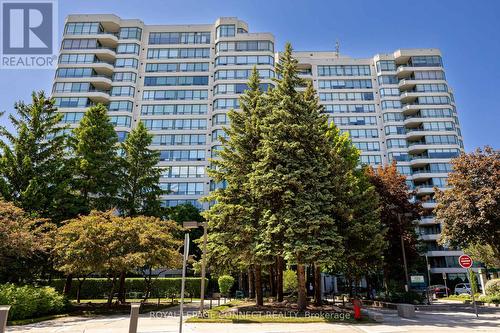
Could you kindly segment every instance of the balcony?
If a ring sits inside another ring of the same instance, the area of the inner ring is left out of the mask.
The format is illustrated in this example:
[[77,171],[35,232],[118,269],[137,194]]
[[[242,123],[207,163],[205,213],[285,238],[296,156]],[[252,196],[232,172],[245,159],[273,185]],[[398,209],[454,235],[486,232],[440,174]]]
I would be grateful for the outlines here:
[[423,216],[419,221],[419,225],[424,225],[435,224],[437,223],[434,216]]
[[419,170],[413,172],[411,178],[413,180],[423,181],[429,179],[436,176],[435,175],[435,174],[428,170]]
[[112,82],[112,78],[110,75],[100,74],[94,74],[89,76],[67,77],[56,77],[54,81],[57,82],[72,82],[91,83],[96,89],[103,90],[107,90],[111,88]]
[[412,103],[414,104],[408,104],[402,105],[402,107],[401,109],[404,115],[409,115],[413,114],[417,112],[423,107],[416,103]]
[[405,117],[404,122],[403,120],[404,125],[408,126],[411,125],[416,126],[423,124],[421,123],[427,119],[421,117],[420,114],[414,114],[416,115],[412,115]]
[[410,78],[408,79],[403,79],[399,81],[398,86],[401,91],[405,91],[408,90],[413,89],[418,82],[419,81]]
[[440,235],[441,234],[423,234],[419,235],[421,240],[426,241],[437,241],[439,239]]
[[90,53],[94,54],[100,59],[103,61],[110,63],[111,62],[115,63],[114,62],[116,58],[116,49],[111,47],[97,46],[99,47],[85,49],[75,48],[69,48],[61,49],[61,54],[65,54],[86,53]]
[[427,251],[426,254],[429,257],[433,257],[452,256],[460,256],[464,253],[462,251],[458,251],[454,250],[445,249],[443,250],[437,250]]
[[400,94],[400,98],[402,103],[407,104],[414,104],[411,102],[413,102],[417,99],[419,95],[422,95],[418,92],[413,92],[409,91],[411,92],[404,92]]
[[396,71],[396,74],[398,78],[406,78],[410,77],[413,73],[415,69],[409,65],[402,65],[398,67]]
[[60,63],[58,64],[58,68],[86,68],[90,67],[92,68],[97,72],[101,74],[110,76],[110,78],[113,73],[114,69],[114,64],[111,60],[111,62],[102,60],[97,60],[97,61],[82,63]]
[[421,185],[418,185],[414,187],[417,195],[430,194],[434,193],[434,185],[430,184],[425,184]]
[[[413,140],[421,138],[427,134],[426,131],[426,129],[417,127],[413,128],[406,128],[406,139],[409,140]],[[425,142],[421,141],[420,141],[413,143],[413,142],[408,144],[418,144],[422,143],[425,144]]]
[[114,32],[104,31],[100,31],[96,33],[76,34],[64,34],[64,38],[79,39],[96,39],[104,46],[112,47],[116,47],[118,43],[118,40],[119,34]]

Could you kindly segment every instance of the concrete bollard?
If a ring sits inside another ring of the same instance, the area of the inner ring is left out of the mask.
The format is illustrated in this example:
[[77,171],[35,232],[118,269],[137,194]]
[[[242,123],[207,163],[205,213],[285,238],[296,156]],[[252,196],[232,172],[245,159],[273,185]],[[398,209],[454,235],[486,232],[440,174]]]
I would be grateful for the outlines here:
[[6,326],[9,310],[11,306],[9,305],[1,305],[0,308],[0,333],[5,333],[6,331]]
[[131,304],[130,322],[129,325],[129,333],[137,333],[138,321],[139,310],[141,305],[140,303],[135,303]]
[[416,316],[415,313],[415,306],[410,304],[398,304],[397,306],[398,316],[405,318],[413,318]]

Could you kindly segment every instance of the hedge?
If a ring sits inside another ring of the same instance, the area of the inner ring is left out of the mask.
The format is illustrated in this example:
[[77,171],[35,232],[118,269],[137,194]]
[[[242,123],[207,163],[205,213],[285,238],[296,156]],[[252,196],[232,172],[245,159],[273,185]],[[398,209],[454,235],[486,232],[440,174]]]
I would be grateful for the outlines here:
[[[87,278],[83,284],[80,293],[80,299],[102,299],[108,294],[111,288],[111,281],[106,278]],[[159,295],[163,297],[180,294],[181,286],[181,278],[152,278],[152,297],[156,297]],[[144,278],[126,278],[125,283],[126,292],[144,292],[147,290]],[[186,280],[185,290],[187,295],[194,297],[200,297],[201,278],[188,277]],[[65,279],[55,279],[50,282],[50,286],[54,287],[57,291],[62,292],[65,284]],[[78,281],[74,278],[69,297],[76,300]],[[118,284],[118,280],[116,280],[115,293],[117,292]],[[209,284],[205,282],[205,287]]]
[[0,285],[0,304],[5,305],[11,305],[9,313],[8,320],[17,320],[30,318],[34,318],[46,315],[61,313],[68,305],[68,304],[64,296],[58,293],[54,288],[48,287],[36,287],[28,285],[22,286],[18,286],[11,284]]

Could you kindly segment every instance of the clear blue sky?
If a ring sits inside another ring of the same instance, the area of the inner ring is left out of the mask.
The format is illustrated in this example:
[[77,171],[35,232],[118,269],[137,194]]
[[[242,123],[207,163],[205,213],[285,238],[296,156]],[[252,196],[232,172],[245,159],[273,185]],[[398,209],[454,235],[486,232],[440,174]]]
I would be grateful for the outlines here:
[[[66,15],[82,13],[113,13],[124,18],[138,18],[149,24],[213,23],[219,16],[236,16],[248,23],[251,32],[271,32],[275,35],[277,49],[281,50],[285,41],[290,41],[296,50],[333,50],[336,39],[340,40],[342,54],[357,57],[372,57],[375,53],[391,52],[399,48],[438,48],[442,50],[449,84],[454,89],[458,112],[467,151],[487,144],[500,149],[500,101],[495,99],[500,96],[500,1],[430,0],[380,0],[376,1],[366,0],[281,0],[141,0],[59,0],[59,14],[60,32]],[[50,90],[54,72],[49,70],[0,70],[0,110],[11,111],[16,100],[28,100],[32,90]],[[5,123],[5,116],[0,122]]]

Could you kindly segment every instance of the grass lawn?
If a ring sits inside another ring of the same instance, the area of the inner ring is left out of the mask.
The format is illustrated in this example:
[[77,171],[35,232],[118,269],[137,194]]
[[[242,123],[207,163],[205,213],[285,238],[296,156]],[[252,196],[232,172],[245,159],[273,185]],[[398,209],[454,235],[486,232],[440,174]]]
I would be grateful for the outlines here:
[[[100,304],[103,303],[107,303],[107,299],[81,299],[79,304],[90,303],[96,303]],[[161,304],[170,303],[172,302],[172,298],[160,298],[160,302]],[[138,303],[142,302],[143,299],[131,299],[127,298],[126,301],[130,303]],[[148,298],[147,302],[150,303],[156,303],[158,302],[158,298]],[[184,302],[188,303],[191,302],[191,298],[184,298]],[[73,304],[78,304],[75,299],[70,301]],[[198,301],[201,299],[199,298],[192,298],[193,301]],[[174,301],[180,302],[180,298],[174,298]]]
[[237,313],[238,310],[247,306],[253,306],[253,303],[241,301],[232,301],[232,302],[219,306],[207,311],[206,317],[192,317],[186,320],[189,323],[320,323],[324,322],[347,323],[367,323],[372,322],[369,318],[364,318],[359,321],[355,320],[350,312],[341,313],[329,312],[304,312],[300,313],[291,309],[288,311],[276,311],[271,307],[263,307],[259,314],[252,311],[245,312],[243,308],[243,313]]

